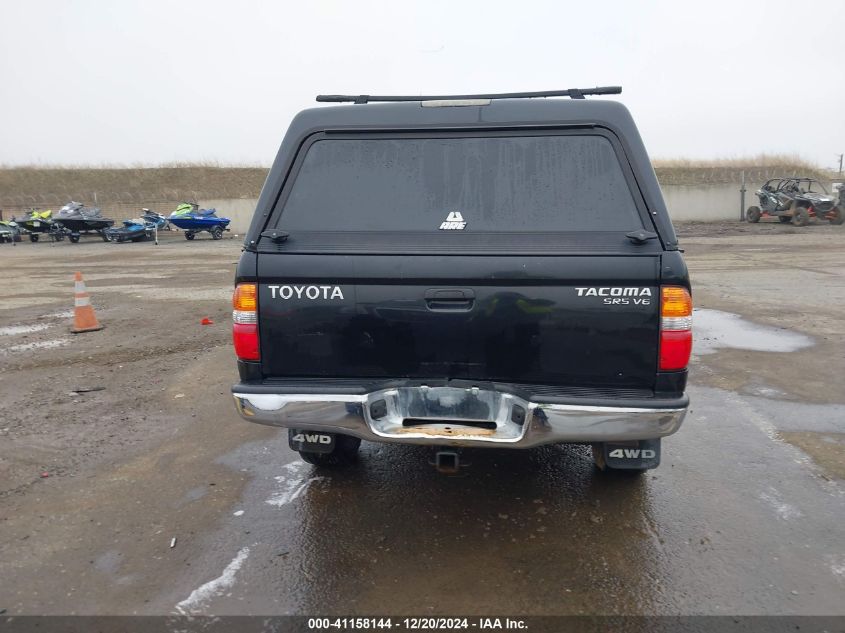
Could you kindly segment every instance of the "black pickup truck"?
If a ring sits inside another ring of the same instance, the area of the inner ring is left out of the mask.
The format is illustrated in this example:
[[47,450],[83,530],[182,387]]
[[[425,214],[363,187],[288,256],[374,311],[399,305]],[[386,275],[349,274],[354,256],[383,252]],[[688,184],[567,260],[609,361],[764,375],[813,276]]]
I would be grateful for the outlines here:
[[441,470],[458,467],[458,447],[526,448],[559,443],[590,444],[598,467],[642,471],[660,464],[660,439],[677,431],[689,407],[685,390],[691,345],[690,279],[651,164],[628,109],[616,102],[583,98],[586,93],[615,93],[619,89],[589,89],[550,93],[448,97],[317,97],[323,101],[353,101],[353,105],[325,106],[303,111],[293,119],[261,193],[236,273],[233,325],[240,381],[232,388],[238,411],[248,421],[289,428],[289,444],[310,464],[338,467],[354,461],[361,441],[434,445]]

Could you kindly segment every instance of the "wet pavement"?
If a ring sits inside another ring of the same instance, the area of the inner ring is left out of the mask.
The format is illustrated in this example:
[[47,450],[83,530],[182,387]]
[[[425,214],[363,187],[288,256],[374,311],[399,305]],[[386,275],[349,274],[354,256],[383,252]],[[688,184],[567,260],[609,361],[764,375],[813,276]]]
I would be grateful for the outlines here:
[[699,355],[713,353],[720,349],[736,349],[769,352],[793,352],[813,345],[813,338],[782,327],[778,328],[757,324],[744,319],[739,315],[714,309],[694,309],[695,335],[695,353]]
[[[188,613],[258,613],[541,614],[580,613],[841,614],[845,582],[845,552],[840,545],[845,517],[841,485],[825,478],[800,450],[769,435],[790,420],[760,412],[753,399],[713,389],[695,388],[694,411],[682,433],[664,442],[664,464],[642,478],[595,471],[587,448],[568,446],[529,451],[464,451],[467,466],[456,476],[440,476],[429,464],[430,450],[366,444],[358,466],[341,474],[317,472],[287,449],[285,433],[265,442],[245,445],[221,459],[232,468],[245,467],[251,481],[230,515],[202,548],[213,553],[206,569],[184,575],[176,585],[201,588],[173,599],[171,592],[155,604],[162,610],[174,605]],[[225,575],[227,581],[206,592],[201,586]]]
[[[398,614],[523,614],[845,614],[845,469],[845,391],[841,386],[845,329],[845,251],[826,235],[770,236],[756,244],[731,243],[732,238],[698,238],[685,242],[695,285],[697,338],[690,391],[692,410],[680,431],[663,442],[663,465],[639,477],[595,471],[586,446],[554,446],[530,451],[464,450],[459,474],[447,477],[434,471],[430,449],[363,443],[359,463],[345,471],[324,472],[304,463],[287,446],[286,432],[248,424],[235,417],[227,391],[234,377],[230,350],[219,341],[190,357],[176,357],[160,401],[137,401],[126,412],[130,422],[150,413],[154,426],[172,425],[171,433],[135,450],[109,453],[108,461],[40,482],[0,498],[0,606],[11,613]],[[218,281],[196,281],[186,302],[203,302]],[[115,273],[102,281],[106,299],[120,287]],[[161,301],[159,319],[174,309]],[[17,327],[20,322],[3,318],[0,327]],[[813,267],[798,267],[812,254]]]

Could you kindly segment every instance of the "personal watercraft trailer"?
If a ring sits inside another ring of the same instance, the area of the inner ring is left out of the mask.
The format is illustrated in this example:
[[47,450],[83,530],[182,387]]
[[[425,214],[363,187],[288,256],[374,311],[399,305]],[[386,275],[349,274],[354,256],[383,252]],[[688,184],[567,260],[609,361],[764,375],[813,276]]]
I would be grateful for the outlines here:
[[135,218],[122,221],[122,226],[118,227],[112,227],[105,230],[104,237],[106,241],[121,243],[130,241],[135,242],[143,241],[154,236],[157,229],[155,224],[147,221],[143,218]]
[[0,243],[13,243],[20,242],[22,231],[15,221],[8,222],[0,221]]
[[42,234],[49,235],[52,240],[59,241],[63,241],[65,234],[64,229],[53,221],[51,210],[41,211],[34,208],[27,212],[25,217],[16,221],[17,225],[28,234],[31,242],[38,242]]
[[197,234],[206,231],[210,233],[211,237],[215,240],[221,239],[224,231],[228,231],[229,218],[216,216],[216,209],[199,209],[197,203],[181,203],[168,218],[172,225],[185,230],[185,238],[192,241]]
[[59,226],[68,237],[71,242],[76,243],[80,240],[81,235],[95,233],[99,235],[104,241],[108,241],[106,230],[114,224],[114,220],[102,216],[101,210],[97,208],[89,208],[80,203],[71,201],[63,207],[53,218],[54,223]]
[[168,218],[162,214],[154,211],[148,208],[142,208],[140,219],[144,220],[145,223],[153,225],[158,231],[171,230]]

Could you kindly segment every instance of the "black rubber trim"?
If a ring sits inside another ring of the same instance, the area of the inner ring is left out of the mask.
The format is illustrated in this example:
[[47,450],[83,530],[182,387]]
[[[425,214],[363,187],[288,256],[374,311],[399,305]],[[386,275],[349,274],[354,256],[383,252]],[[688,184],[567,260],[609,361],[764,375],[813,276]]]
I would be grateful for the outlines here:
[[237,364],[240,381],[251,382],[256,382],[262,379],[261,362],[246,361],[238,359]]
[[662,253],[662,247],[656,242],[636,246],[620,232],[485,232],[459,231],[447,232],[434,230],[429,232],[382,231],[378,232],[348,231],[309,231],[293,234],[282,243],[263,239],[257,250],[262,253],[319,254],[353,254],[366,253],[418,255],[466,253],[502,255],[560,255],[653,256]]
[[679,371],[669,372],[660,372],[656,374],[655,390],[659,395],[668,396],[671,394],[681,394],[685,391],[688,375],[688,370],[684,369]]

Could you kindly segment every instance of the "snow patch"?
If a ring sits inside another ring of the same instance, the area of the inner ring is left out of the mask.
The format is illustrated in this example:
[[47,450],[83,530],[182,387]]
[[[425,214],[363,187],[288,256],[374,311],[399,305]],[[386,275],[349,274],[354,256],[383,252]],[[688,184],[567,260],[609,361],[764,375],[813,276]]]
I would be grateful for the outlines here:
[[780,495],[776,489],[770,487],[769,492],[764,492],[759,495],[760,499],[768,503],[775,511],[780,518],[784,520],[790,520],[802,516],[802,513],[795,507],[783,501],[780,497]]
[[36,332],[47,329],[52,325],[49,324],[33,324],[29,325],[21,325],[0,327],[0,336],[5,336],[25,334]]
[[66,345],[71,341],[68,339],[55,339],[53,340],[43,341],[14,345],[7,348],[7,351],[12,353],[23,352],[42,349],[52,349]]
[[234,559],[228,564],[219,577],[202,585],[193,591],[187,598],[176,605],[176,610],[182,614],[186,614],[194,612],[206,602],[230,587],[234,584],[237,571],[241,568],[248,556],[250,551],[250,547],[244,547],[238,553]]
[[830,569],[834,576],[841,580],[845,580],[845,559],[841,558],[835,559],[832,557],[828,557]]
[[293,462],[282,466],[289,474],[274,477],[279,489],[270,498],[265,501],[265,503],[279,507],[286,505],[292,502],[302,495],[312,484],[327,479],[327,477],[321,476],[312,477],[307,479],[297,474],[306,464],[303,462]]

